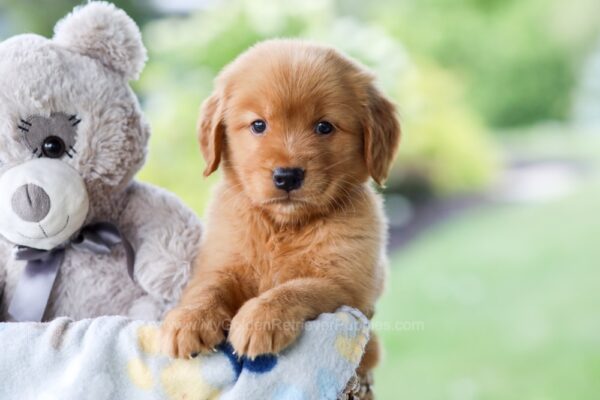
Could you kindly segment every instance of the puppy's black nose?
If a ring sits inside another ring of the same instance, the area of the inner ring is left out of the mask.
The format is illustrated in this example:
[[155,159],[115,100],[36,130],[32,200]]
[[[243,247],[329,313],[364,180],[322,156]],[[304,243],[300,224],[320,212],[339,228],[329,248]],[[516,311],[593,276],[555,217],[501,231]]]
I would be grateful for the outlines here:
[[273,172],[273,180],[274,186],[278,189],[284,190],[288,192],[295,190],[301,187],[304,179],[304,170],[300,168],[276,168]]

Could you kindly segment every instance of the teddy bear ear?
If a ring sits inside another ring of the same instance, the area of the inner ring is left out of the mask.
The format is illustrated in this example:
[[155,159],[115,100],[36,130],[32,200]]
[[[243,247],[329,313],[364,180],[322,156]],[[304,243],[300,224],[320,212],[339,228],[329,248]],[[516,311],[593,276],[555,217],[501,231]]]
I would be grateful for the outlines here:
[[60,45],[74,50],[80,53],[98,60],[107,67],[116,71],[123,75],[126,79],[131,80],[137,79],[143,68],[147,58],[146,50],[142,42],[140,30],[134,21],[122,10],[109,3],[97,1],[77,7],[68,15],[55,25],[53,41]]

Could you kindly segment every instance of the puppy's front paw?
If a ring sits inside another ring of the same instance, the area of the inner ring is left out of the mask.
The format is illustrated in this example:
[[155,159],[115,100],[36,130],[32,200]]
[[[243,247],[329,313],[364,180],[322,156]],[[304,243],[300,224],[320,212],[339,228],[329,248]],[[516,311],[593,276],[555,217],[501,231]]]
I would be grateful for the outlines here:
[[279,352],[295,341],[301,331],[304,320],[278,307],[258,298],[254,298],[245,303],[232,320],[229,335],[229,340],[237,354],[253,358],[263,354],[274,354]]
[[168,313],[161,327],[161,349],[163,353],[172,357],[185,358],[201,353],[210,352],[225,339],[225,332],[231,319],[229,315],[224,309],[217,307],[189,306],[179,306]]

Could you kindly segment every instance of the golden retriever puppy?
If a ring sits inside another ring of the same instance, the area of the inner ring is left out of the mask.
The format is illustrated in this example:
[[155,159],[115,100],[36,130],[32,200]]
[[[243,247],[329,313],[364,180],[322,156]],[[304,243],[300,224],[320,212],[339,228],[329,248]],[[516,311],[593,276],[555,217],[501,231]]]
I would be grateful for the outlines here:
[[[374,77],[361,66],[331,48],[296,40],[270,40],[254,46],[225,68],[217,79],[214,92],[203,104],[197,129],[208,176],[221,166],[224,177],[217,186],[206,216],[206,227],[193,277],[183,294],[180,305],[168,314],[162,326],[162,347],[167,354],[179,357],[210,350],[227,338],[237,354],[252,357],[266,353],[277,353],[293,342],[301,331],[304,322],[344,305],[356,307],[370,318],[383,286],[385,275],[386,224],[380,197],[371,187],[369,176],[380,185],[385,180],[399,144],[400,130],[394,106],[373,84]],[[362,369],[369,370],[377,362],[377,347],[373,338],[362,364]]]

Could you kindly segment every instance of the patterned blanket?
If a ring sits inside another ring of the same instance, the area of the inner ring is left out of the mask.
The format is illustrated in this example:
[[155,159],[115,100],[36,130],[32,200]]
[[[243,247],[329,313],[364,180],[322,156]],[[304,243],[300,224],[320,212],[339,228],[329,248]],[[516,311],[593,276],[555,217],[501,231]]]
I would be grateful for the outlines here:
[[145,399],[196,400],[221,399],[268,400],[291,400],[336,399],[351,378],[361,358],[368,339],[368,321],[359,311],[345,307],[332,314],[323,314],[318,319],[306,323],[304,332],[298,341],[279,355],[261,356],[254,360],[238,359],[227,344],[223,344],[216,353],[187,360],[173,360],[158,354],[158,324],[131,320],[121,317],[106,317],[77,321],[61,318],[48,323],[0,323],[0,399],[5,400],[82,400]]

